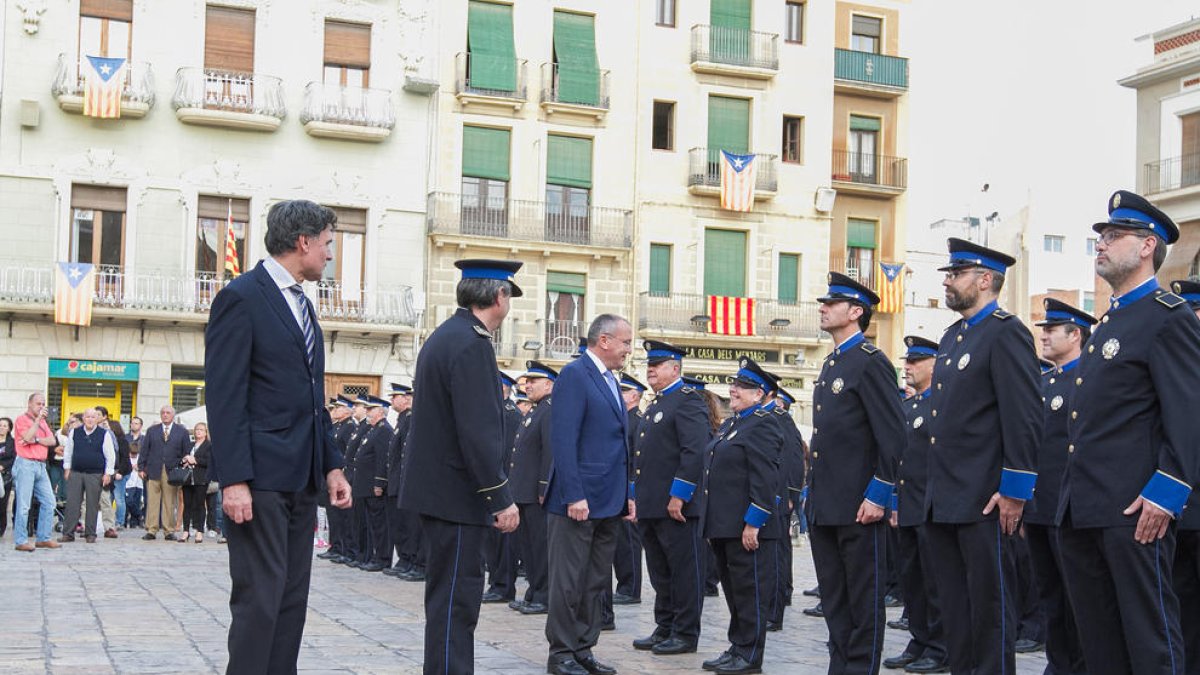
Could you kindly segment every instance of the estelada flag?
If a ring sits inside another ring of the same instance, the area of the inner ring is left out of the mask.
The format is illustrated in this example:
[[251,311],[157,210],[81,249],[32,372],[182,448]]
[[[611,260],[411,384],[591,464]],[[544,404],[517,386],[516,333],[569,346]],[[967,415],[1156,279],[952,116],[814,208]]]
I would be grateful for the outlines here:
[[753,154],[736,154],[720,150],[720,208],[728,210],[746,212],[753,210],[757,165]]
[[59,262],[56,266],[55,295],[55,323],[89,327],[91,321],[93,300],[95,293],[95,268],[91,264],[72,262]]
[[84,97],[82,115],[99,118],[119,118],[121,114],[121,97],[125,79],[124,75],[126,62],[125,58],[115,58],[92,56],[86,56]]
[[708,299],[709,333],[724,335],[745,336],[754,336],[755,332],[754,299],[748,298],[710,295]]
[[900,311],[903,304],[903,281],[901,272],[904,268],[904,263],[889,263],[879,262],[882,274],[878,275],[877,292],[880,298],[880,302],[876,310],[881,313],[896,313]]

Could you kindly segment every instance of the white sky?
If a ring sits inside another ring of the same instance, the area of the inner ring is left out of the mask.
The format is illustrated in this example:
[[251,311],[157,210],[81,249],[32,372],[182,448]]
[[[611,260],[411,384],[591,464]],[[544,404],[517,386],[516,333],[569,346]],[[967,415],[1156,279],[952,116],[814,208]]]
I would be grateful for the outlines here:
[[[926,229],[935,220],[965,216],[1010,215],[1029,201],[1035,230],[1085,237],[1092,223],[1106,216],[1106,199],[1115,189],[1135,189],[1135,91],[1115,83],[1153,60],[1152,43],[1134,39],[1200,15],[1200,3],[1195,0],[1016,0],[914,0],[906,13],[900,53],[910,59],[909,184],[908,226],[912,245],[936,240]],[[979,193],[984,182],[991,185],[987,194]]]

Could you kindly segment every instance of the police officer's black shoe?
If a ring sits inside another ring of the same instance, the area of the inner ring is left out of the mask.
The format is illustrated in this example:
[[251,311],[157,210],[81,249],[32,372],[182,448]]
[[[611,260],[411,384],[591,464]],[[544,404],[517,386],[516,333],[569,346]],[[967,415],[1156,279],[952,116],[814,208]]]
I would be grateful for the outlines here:
[[909,630],[910,625],[907,617],[903,616],[896,620],[886,622],[888,628],[905,631]]
[[640,598],[638,598],[620,593],[614,593],[612,597],[612,605],[625,605],[640,604],[641,602]]
[[702,663],[702,669],[709,671],[714,671],[726,664],[733,659],[733,655],[731,651],[727,650],[715,658],[707,660]]
[[919,659],[919,655],[913,653],[905,650],[901,655],[885,659],[882,663],[883,667],[889,669],[897,669],[904,668],[910,664],[915,662]]
[[782,628],[782,624],[778,622],[769,620],[766,625],[766,631],[771,632],[779,632]]
[[887,594],[884,599],[885,608],[894,608],[901,607],[904,605],[903,601],[900,597],[893,594]]
[[336,564],[347,565],[352,562],[352,559],[342,555],[338,555],[328,560],[331,562]]
[[737,655],[733,655],[729,661],[723,665],[717,667],[715,671],[718,675],[743,675],[763,672],[760,665],[756,665]]
[[803,591],[802,594],[809,597],[820,597],[820,591],[818,586]]
[[654,654],[663,655],[670,655],[692,653],[696,652],[696,643],[677,637],[671,637],[653,646],[651,650]]
[[482,602],[486,604],[505,602],[508,600],[500,594],[493,591],[490,591],[483,594],[482,598]]
[[530,602],[525,604],[517,610],[524,615],[531,615],[546,614],[548,610],[546,605],[542,603]]
[[718,587],[714,586],[712,587],[706,587],[704,593],[706,597],[719,597],[719,592]]
[[944,659],[940,660],[929,657],[923,657],[905,666],[905,671],[909,673],[943,673],[950,672],[950,668],[948,664]]
[[1042,651],[1044,648],[1044,643],[1028,638],[1017,639],[1014,645],[1015,652],[1020,653],[1028,653]]
[[399,578],[405,581],[424,582],[426,578],[424,570],[414,569],[409,572],[400,574]]
[[523,598],[519,598],[513,600],[508,603],[508,607],[513,610],[518,611],[527,604]]
[[561,660],[548,662],[546,672],[552,675],[589,675],[589,671],[586,669],[574,659],[569,657]]
[[333,557],[336,553],[330,550],[317,554],[316,557],[320,559],[329,559]]
[[618,671],[612,667],[597,661],[591,654],[584,656],[577,656],[575,660],[580,665],[591,675],[615,675]]
[[654,646],[667,640],[670,636],[656,632],[647,637],[633,640],[632,645],[635,649],[642,650],[651,650]]
[[372,562],[362,565],[360,569],[367,572],[378,572],[390,569],[387,565],[381,562]]
[[401,571],[394,567],[388,567],[390,568],[383,569],[382,572],[385,575],[395,577],[399,577]]
[[820,603],[814,607],[810,608],[805,608],[802,612],[804,615],[812,617],[822,618],[824,617],[823,608]]
[[610,620],[601,626],[601,631],[615,631],[615,620]]

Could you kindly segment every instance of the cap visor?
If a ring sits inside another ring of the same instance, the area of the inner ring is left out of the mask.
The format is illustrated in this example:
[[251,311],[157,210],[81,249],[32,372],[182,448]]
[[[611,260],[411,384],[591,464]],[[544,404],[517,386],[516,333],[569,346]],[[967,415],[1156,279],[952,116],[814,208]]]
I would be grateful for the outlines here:
[[511,292],[511,297],[522,297],[524,294],[522,290],[518,285],[511,281],[510,280]]

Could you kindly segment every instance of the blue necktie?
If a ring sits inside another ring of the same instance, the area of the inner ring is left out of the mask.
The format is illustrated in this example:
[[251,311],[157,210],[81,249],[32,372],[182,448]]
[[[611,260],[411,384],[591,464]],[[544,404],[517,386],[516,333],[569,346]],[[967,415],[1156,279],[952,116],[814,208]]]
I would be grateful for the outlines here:
[[294,294],[300,310],[301,324],[302,331],[304,336],[307,362],[311,370],[315,363],[315,332],[309,306],[303,293],[302,287],[298,284],[288,288]]
[[615,377],[611,371],[606,370],[604,374],[606,382],[609,387],[611,392],[617,401],[619,406],[623,403],[621,398]]

